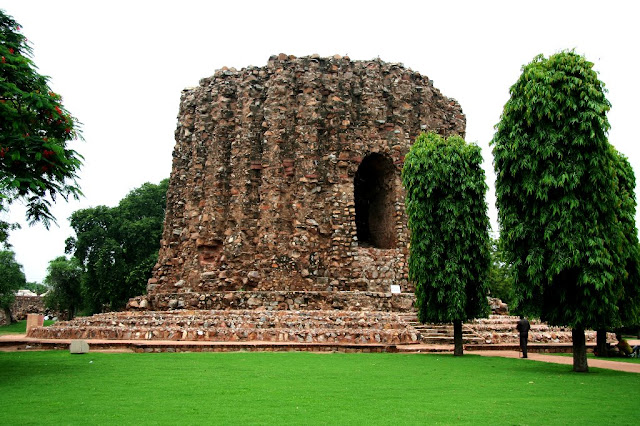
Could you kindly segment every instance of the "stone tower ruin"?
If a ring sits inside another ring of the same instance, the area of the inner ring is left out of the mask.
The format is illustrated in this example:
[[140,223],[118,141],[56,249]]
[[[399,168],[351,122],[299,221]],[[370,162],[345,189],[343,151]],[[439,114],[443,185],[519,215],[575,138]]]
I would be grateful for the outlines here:
[[[423,131],[464,135],[465,118],[457,102],[442,95],[429,79],[402,66],[378,61],[352,61],[346,57],[321,58],[316,55],[299,58],[283,55],[271,57],[265,67],[249,67],[239,71],[224,68],[182,94],[161,250],[146,294],[130,300],[126,311],[104,313],[31,329],[29,337],[52,339],[94,339],[119,340],[139,351],[184,350],[294,350],[396,351],[430,337],[421,336],[413,308],[413,286],[407,279],[408,233],[400,175],[403,159],[418,134]],[[512,334],[513,320],[494,327],[508,340]],[[436,328],[434,341],[440,345],[444,338]],[[496,339],[495,328],[480,340]],[[479,323],[479,332],[487,334],[487,325]]]
[[402,66],[377,60],[355,62],[346,57],[322,58],[316,55],[298,58],[282,54],[270,58],[266,66],[219,70],[212,77],[201,80],[199,86],[182,92],[161,251],[148,287],[148,295],[130,300],[129,308],[162,309],[253,309],[276,310],[320,309],[403,311],[411,309],[414,288],[407,279],[408,233],[400,173],[405,155],[419,132],[434,131],[445,136],[465,133],[465,117],[457,101],[443,96],[428,78]]

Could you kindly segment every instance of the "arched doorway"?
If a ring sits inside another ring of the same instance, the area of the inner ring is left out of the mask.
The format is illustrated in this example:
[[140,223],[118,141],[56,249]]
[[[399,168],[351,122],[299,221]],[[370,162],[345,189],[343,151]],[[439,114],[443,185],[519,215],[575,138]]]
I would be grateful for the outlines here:
[[394,203],[395,199],[394,189],[395,175],[395,168],[391,159],[378,153],[371,153],[364,158],[355,175],[354,182],[355,216],[358,240],[361,247],[392,248],[396,247],[396,227]]

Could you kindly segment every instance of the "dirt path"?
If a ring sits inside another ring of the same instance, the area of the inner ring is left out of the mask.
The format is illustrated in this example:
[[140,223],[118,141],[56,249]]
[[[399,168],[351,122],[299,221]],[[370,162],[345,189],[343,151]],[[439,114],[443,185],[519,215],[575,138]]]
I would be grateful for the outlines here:
[[[601,368],[614,370],[635,373],[640,373],[640,364],[636,363],[623,362],[589,358],[588,363],[589,367]],[[527,359],[521,360],[524,362],[535,361],[571,365],[573,364],[573,358],[570,356],[551,355],[538,353],[532,353],[530,352]],[[488,351],[466,351],[466,353],[484,356],[515,358],[519,358],[521,354],[517,351],[496,351],[490,350]]]

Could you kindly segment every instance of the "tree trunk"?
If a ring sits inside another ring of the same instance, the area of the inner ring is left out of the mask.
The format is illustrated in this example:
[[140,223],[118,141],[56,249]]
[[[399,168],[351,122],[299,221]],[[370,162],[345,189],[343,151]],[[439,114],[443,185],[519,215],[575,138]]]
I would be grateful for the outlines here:
[[599,357],[608,357],[606,341],[607,334],[607,330],[602,329],[598,329],[597,332],[596,355]]
[[584,329],[582,328],[572,328],[573,354],[573,372],[588,372],[588,368],[586,352],[586,347]]
[[462,328],[462,320],[454,320],[453,324],[454,328],[454,356],[463,356],[463,351]]
[[4,309],[6,320],[7,325],[9,325],[16,322],[12,315],[10,308],[4,308]]

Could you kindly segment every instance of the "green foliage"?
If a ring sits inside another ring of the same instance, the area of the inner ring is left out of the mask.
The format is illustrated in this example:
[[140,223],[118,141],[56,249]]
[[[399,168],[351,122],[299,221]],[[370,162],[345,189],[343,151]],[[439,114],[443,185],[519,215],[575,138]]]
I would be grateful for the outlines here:
[[26,283],[23,288],[32,291],[37,294],[40,295],[48,291],[50,289],[47,286],[36,282],[26,282]]
[[430,133],[418,137],[406,157],[402,174],[403,183],[406,190],[406,206],[411,237],[409,264],[409,276],[416,287],[418,315],[421,322],[449,322],[480,317],[488,315],[487,284],[490,261],[487,208],[484,197],[486,189],[484,173],[481,167],[482,159],[479,146],[468,144],[460,137],[453,136],[445,140],[436,134]]
[[0,253],[0,309],[8,310],[15,299],[15,292],[21,288],[23,288],[26,283],[25,275],[22,270],[22,265],[16,262],[15,255],[12,251],[2,250]]
[[489,273],[488,285],[489,287],[491,296],[501,299],[504,303],[505,301],[511,310],[514,299],[512,269],[510,264],[506,263],[500,244],[498,240],[492,239],[490,247],[491,249],[491,265]]
[[82,303],[82,285],[83,270],[78,260],[74,258],[68,259],[63,255],[49,262],[45,283],[52,288],[45,298],[45,306],[59,312],[66,311],[69,319],[74,317]]
[[123,307],[129,298],[144,293],[152,268],[156,261],[161,237],[168,182],[166,179],[157,185],[146,183],[131,192],[114,208],[102,206],[77,211],[72,214],[70,221],[77,237],[67,239],[67,253],[73,253],[84,268],[84,281],[85,299],[90,311],[96,312],[119,309]]
[[[604,88],[590,62],[574,52],[562,52],[546,58],[540,55],[523,67],[521,77],[510,89],[511,97],[505,106],[493,140],[494,167],[497,175],[496,192],[505,261],[513,266],[515,294],[520,311],[554,325],[596,329],[616,327],[622,322],[619,305],[624,294],[637,291],[638,281],[625,289],[621,277],[634,275],[626,272],[627,261],[637,258],[637,233],[634,223],[635,203],[632,199],[632,173],[611,147],[606,135],[610,125],[605,115],[610,108]],[[629,234],[632,241],[626,241],[625,232]]]
[[624,267],[617,271],[620,276],[616,278],[622,282],[622,293],[618,293],[620,320],[623,326],[629,326],[640,325],[640,247],[635,219],[636,211],[635,188],[635,176],[632,168],[627,158],[612,147],[612,151],[615,159],[614,165],[618,186],[618,204],[616,213],[623,239],[623,252],[621,256]]
[[[68,142],[79,137],[77,120],[64,109],[60,95],[52,92],[48,85],[48,77],[39,75],[31,58],[32,50],[25,37],[20,31],[20,26],[0,9],[0,211],[6,209],[6,205],[18,199],[23,200],[27,207],[27,219],[32,223],[40,221],[47,227],[56,220],[50,212],[51,203],[57,196],[78,198],[81,194],[76,180],[82,157],[68,146]],[[7,224],[3,222],[0,226],[0,237],[6,240]]]

